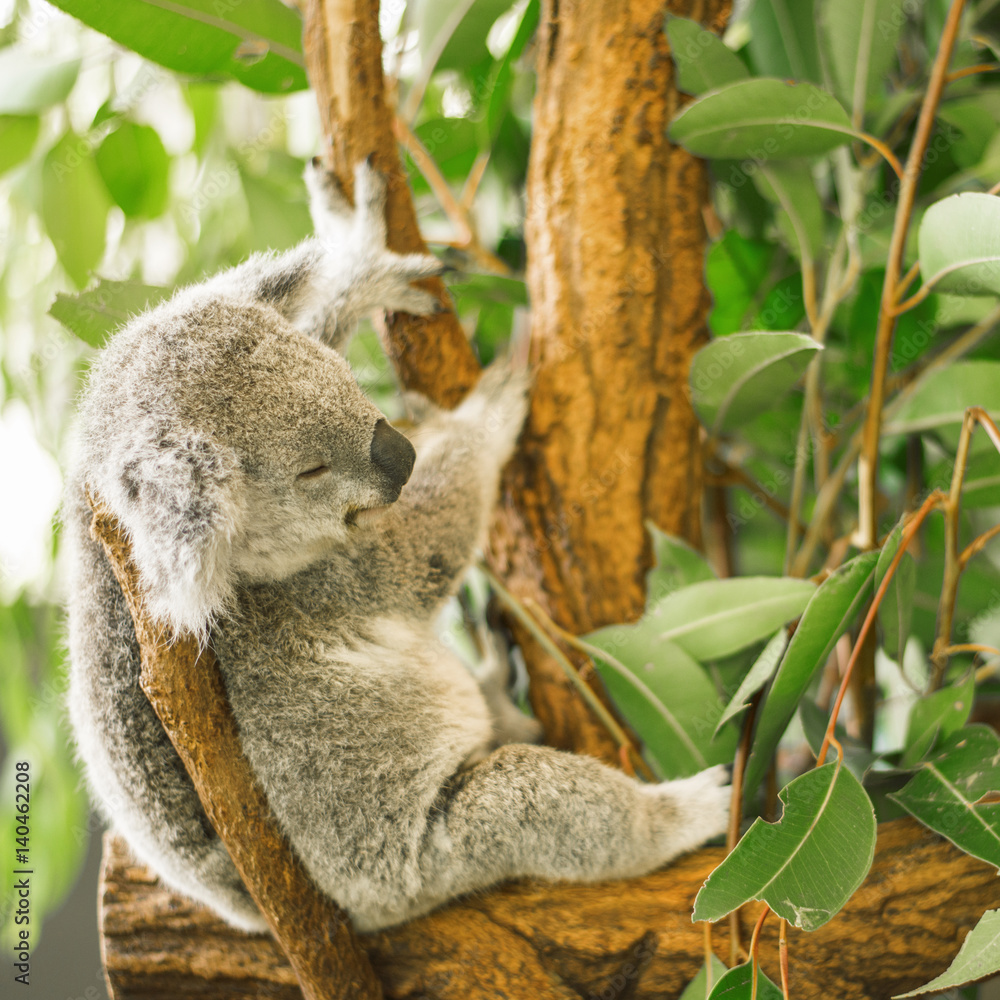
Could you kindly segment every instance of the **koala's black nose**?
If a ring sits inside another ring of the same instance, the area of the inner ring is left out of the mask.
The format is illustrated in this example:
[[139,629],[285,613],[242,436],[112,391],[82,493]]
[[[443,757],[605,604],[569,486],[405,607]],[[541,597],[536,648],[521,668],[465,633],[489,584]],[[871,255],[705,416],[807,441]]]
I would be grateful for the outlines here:
[[389,479],[394,489],[398,492],[409,478],[413,468],[416,455],[413,446],[405,436],[397,431],[383,418],[378,421],[375,428],[370,450],[371,460]]

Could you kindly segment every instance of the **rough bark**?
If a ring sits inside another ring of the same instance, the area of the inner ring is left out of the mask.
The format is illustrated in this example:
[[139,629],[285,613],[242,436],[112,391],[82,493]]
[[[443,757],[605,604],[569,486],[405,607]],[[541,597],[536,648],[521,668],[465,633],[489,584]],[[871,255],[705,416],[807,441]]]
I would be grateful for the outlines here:
[[267,801],[243,753],[236,723],[231,713],[224,684],[211,648],[200,650],[196,640],[184,637],[172,643],[146,615],[128,538],[108,511],[96,503],[92,535],[101,542],[131,611],[142,656],[140,683],[192,779],[207,814],[280,944],[274,946],[287,955],[286,968],[294,984],[297,975],[305,1000],[378,1000],[383,994],[366,955],[353,935],[347,915],[316,889],[273,818]]
[[[702,961],[702,928],[689,920],[696,890],[722,857],[722,849],[705,849],[683,859],[666,870],[639,880],[591,886],[520,883],[453,903],[445,909],[390,931],[360,937],[389,998],[449,1000],[549,1000],[669,998],[678,996]],[[928,981],[949,965],[965,935],[985,910],[996,904],[996,872],[908,819],[880,826],[876,856],[869,878],[839,915],[815,933],[790,932],[791,994],[797,1000],[882,1000]],[[100,889],[106,964],[116,1000],[209,998],[220,1000],[266,996],[286,1000],[301,997],[279,946],[271,939],[235,933],[195,904],[166,892],[145,869],[130,860],[123,843],[108,836]],[[764,969],[777,981],[777,920],[765,924],[761,952]],[[720,957],[728,956],[728,931],[725,920],[713,929],[713,944]],[[743,915],[744,940],[760,909],[751,905]]]
[[[528,185],[528,280],[532,309],[532,345],[536,382],[531,411],[519,451],[505,479],[506,504],[493,536],[492,562],[516,594],[536,600],[563,627],[575,633],[639,617],[644,604],[644,577],[652,559],[645,521],[699,544],[702,476],[697,423],[688,398],[687,377],[693,353],[706,342],[709,298],[703,282],[705,235],[702,212],[708,196],[705,165],[666,140],[666,126],[681,104],[663,27],[667,9],[721,29],[729,13],[729,0],[631,0],[627,3],[569,3],[545,0],[537,45],[538,78]],[[569,690],[563,673],[519,634],[529,651],[532,705],[553,745],[615,759],[611,740]]]
[[[304,50],[308,75],[318,101],[321,123],[329,144],[329,161],[349,196],[352,192],[352,166],[369,155],[388,179],[387,221],[389,248],[397,252],[426,252],[396,146],[393,114],[386,102],[382,63],[382,43],[378,28],[378,0],[306,0],[303,7],[305,21]],[[441,406],[454,407],[478,380],[480,367],[454,312],[446,311],[437,316],[417,317],[406,314],[388,314],[385,322],[383,342],[403,386],[423,394]],[[445,304],[449,303],[441,280],[435,278],[425,283]]]

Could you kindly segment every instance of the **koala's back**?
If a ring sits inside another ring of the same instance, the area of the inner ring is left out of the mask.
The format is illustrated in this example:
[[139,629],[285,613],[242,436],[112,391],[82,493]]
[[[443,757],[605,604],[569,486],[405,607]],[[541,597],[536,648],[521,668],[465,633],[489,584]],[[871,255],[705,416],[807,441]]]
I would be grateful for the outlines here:
[[69,707],[79,746],[97,802],[114,821],[141,856],[169,876],[178,865],[169,859],[180,858],[191,865],[221,870],[239,895],[237,872],[225,873],[228,857],[206,815],[183,766],[139,684],[140,654],[128,606],[101,548],[89,535],[92,513],[80,483],[71,483],[64,510],[69,551],[73,560],[70,579],[70,643],[71,661]]

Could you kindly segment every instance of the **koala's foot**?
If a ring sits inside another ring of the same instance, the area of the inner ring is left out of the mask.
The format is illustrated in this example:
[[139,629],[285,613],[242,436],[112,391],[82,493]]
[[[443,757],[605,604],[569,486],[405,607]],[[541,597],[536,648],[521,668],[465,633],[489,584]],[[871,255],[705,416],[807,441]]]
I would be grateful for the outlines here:
[[652,799],[652,829],[659,848],[663,853],[660,863],[665,863],[676,856],[699,847],[707,841],[724,833],[728,825],[731,790],[729,783],[729,768],[720,764],[687,778],[642,787],[642,793]]
[[[431,254],[397,254],[387,249],[386,204],[386,180],[384,175],[374,170],[366,159],[355,166],[355,205],[351,206],[334,176],[316,156],[306,168],[305,180],[310,196],[310,208],[318,238],[329,248],[336,259],[350,262],[349,311],[359,315],[377,308],[423,315],[443,311],[445,307],[436,296],[425,290],[413,288],[410,282],[443,274],[448,268]],[[334,308],[343,307],[343,303],[334,303]]]
[[484,623],[480,633],[481,644],[484,652],[484,666],[478,677],[479,686],[489,709],[493,725],[493,736],[495,745],[514,743],[536,744],[541,742],[544,734],[543,727],[539,721],[523,713],[511,698],[512,670],[507,645],[498,634],[489,630]]

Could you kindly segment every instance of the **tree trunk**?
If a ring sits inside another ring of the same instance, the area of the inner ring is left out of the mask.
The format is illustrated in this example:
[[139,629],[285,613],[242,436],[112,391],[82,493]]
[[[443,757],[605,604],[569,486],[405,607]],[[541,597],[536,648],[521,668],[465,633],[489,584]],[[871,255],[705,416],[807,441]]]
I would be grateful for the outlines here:
[[[666,126],[681,104],[663,25],[668,8],[720,30],[729,14],[729,0],[633,0],[627,3],[567,3],[545,0],[537,45],[538,80],[528,185],[528,279],[532,310],[532,348],[536,382],[531,411],[518,454],[505,479],[505,502],[492,539],[491,563],[517,595],[538,602],[563,628],[578,634],[603,625],[637,619],[644,607],[644,578],[652,558],[645,521],[699,544],[702,482],[698,424],[688,398],[687,377],[693,353],[708,340],[706,321],[710,300],[703,281],[706,236],[701,212],[709,197],[704,164],[666,141]],[[614,759],[615,747],[570,688],[558,667],[517,634],[530,651],[532,704],[553,745]]]
[[[470,897],[390,931],[360,936],[388,998],[395,1000],[591,1000],[595,997],[667,1000],[678,996],[702,963],[702,927],[689,920],[694,896],[724,852],[714,847],[687,856],[665,870],[641,879],[594,885],[519,883]],[[790,994],[797,1000],[882,1000],[931,980],[949,964],[964,937],[985,910],[997,904],[995,869],[974,859],[909,819],[881,825],[875,860],[867,880],[839,915],[813,934],[789,930]],[[292,972],[276,941],[237,933],[196,904],[166,891],[147,870],[131,861],[122,842],[108,836],[100,891],[105,961],[115,1000],[185,999],[189,998],[302,1000]],[[761,954],[764,970],[777,982],[777,921],[773,916],[764,926]],[[721,958],[728,955],[727,920],[713,928],[713,946]],[[745,941],[760,909],[752,904],[742,914]]]

